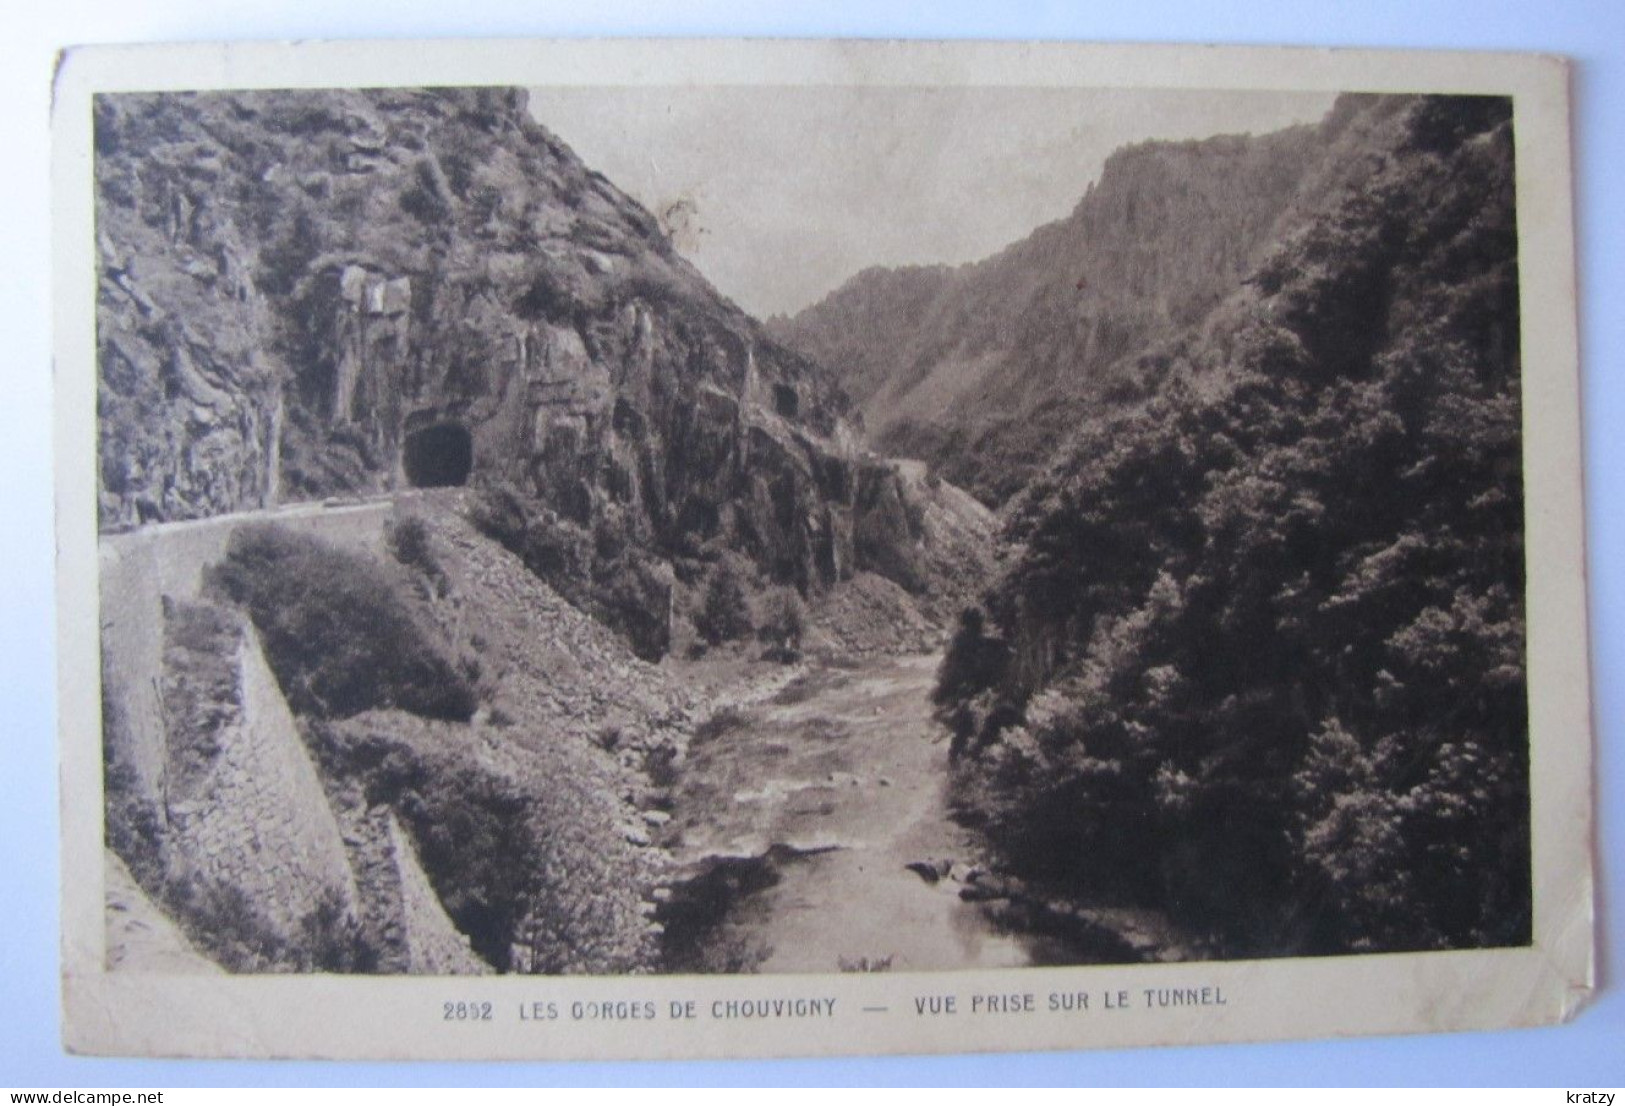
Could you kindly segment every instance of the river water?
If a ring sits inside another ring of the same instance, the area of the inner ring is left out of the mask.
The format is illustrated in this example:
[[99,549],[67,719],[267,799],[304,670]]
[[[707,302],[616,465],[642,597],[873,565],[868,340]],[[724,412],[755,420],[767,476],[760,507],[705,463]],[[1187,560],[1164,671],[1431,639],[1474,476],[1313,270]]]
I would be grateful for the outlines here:
[[920,861],[965,861],[973,854],[969,834],[949,818],[947,741],[932,720],[929,696],[941,654],[873,659],[859,668],[813,667],[773,694],[741,705],[724,731],[692,745],[677,799],[678,859],[692,872],[721,863],[726,887],[706,928],[691,935],[704,948],[688,968],[774,972],[827,972],[841,970],[929,970],[1026,966],[1041,955],[1031,939],[998,931],[979,905],[958,898],[963,884],[947,877],[931,883],[905,866]]

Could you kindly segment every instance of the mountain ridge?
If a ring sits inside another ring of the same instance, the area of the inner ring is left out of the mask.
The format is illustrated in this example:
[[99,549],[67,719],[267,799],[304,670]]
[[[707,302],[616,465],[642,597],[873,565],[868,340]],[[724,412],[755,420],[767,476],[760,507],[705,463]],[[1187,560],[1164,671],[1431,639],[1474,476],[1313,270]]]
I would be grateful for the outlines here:
[[1344,96],[1322,121],[1261,135],[1137,143],[1114,152],[1070,213],[982,260],[962,265],[867,269],[794,317],[770,320],[769,327],[783,342],[831,368],[852,395],[872,445],[885,452],[929,461],[946,478],[970,489],[991,506],[1003,503],[1041,467],[1049,449],[1111,386],[1112,365],[1195,323],[1241,284],[1302,192],[1320,191],[1333,148],[1372,106],[1357,96]]

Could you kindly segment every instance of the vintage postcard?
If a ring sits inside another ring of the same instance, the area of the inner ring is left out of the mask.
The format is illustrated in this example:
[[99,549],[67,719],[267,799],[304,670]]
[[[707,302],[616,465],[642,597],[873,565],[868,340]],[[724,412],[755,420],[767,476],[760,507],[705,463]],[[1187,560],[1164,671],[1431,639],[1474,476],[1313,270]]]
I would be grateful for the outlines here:
[[192,1057],[651,1058],[1075,1048],[1505,1027],[1566,1019],[1592,992],[1591,766],[1566,65],[1535,56],[877,42],[523,41],[106,48],[64,54],[54,104],[65,1047],[78,1052]]

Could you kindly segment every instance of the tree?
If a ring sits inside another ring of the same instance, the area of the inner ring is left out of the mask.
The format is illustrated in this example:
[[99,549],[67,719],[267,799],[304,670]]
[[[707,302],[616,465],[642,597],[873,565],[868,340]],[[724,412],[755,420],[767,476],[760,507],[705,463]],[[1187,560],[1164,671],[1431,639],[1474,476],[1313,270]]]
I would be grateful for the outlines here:
[[997,687],[1003,679],[1008,662],[1008,650],[1002,639],[987,636],[984,611],[976,607],[968,607],[961,612],[957,628],[944,655],[932,696],[934,704],[943,705],[952,703],[986,689]]
[[747,637],[753,628],[745,589],[738,572],[726,558],[718,564],[711,574],[701,608],[696,617],[696,628],[707,644],[714,645]]
[[765,657],[789,664],[800,658],[802,641],[806,630],[807,615],[805,606],[797,592],[790,587],[781,587],[768,595],[758,636],[766,644]]

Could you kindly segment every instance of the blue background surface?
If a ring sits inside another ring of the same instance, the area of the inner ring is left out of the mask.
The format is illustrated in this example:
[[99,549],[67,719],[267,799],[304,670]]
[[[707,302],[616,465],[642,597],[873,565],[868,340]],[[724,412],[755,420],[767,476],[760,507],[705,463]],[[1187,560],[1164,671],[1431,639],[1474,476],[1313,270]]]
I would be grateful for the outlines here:
[[[1625,921],[1625,693],[1616,680],[1625,657],[1625,384],[1625,265],[1621,228],[1625,223],[1625,6],[1608,0],[1381,2],[1138,0],[1104,3],[850,0],[815,4],[718,0],[667,4],[629,0],[431,0],[305,0],[239,5],[210,0],[34,0],[8,12],[0,52],[1,103],[0,372],[0,858],[0,1087],[260,1085],[1021,1084],[1170,1085],[1341,1084],[1622,1086],[1625,1082],[1625,997],[1620,984]],[[1580,273],[1601,890],[1602,991],[1591,1007],[1569,1026],[1497,1033],[1135,1051],[737,1063],[627,1064],[354,1064],[116,1061],[66,1057],[59,1046],[57,790],[53,655],[47,114],[52,53],[70,43],[229,39],[567,36],[712,35],[1033,39],[1523,50],[1565,54],[1575,60],[1577,235]]]

